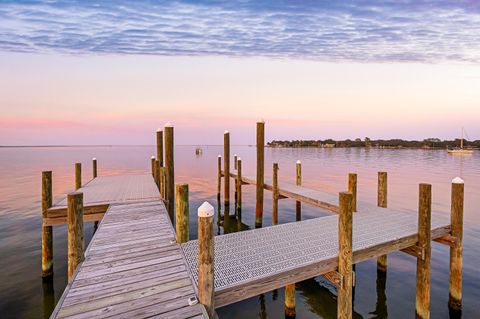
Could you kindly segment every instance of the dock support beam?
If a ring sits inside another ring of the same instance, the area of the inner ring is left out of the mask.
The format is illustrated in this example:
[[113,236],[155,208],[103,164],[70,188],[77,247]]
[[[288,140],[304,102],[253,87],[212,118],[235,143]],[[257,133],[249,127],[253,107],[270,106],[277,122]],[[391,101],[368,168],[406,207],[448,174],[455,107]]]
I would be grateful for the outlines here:
[[[387,207],[387,172],[378,172],[378,183],[377,202],[377,206],[385,208]],[[383,255],[377,258],[377,270],[381,272],[386,272],[387,270],[387,255]]]
[[357,211],[357,174],[355,173],[349,173],[348,178],[348,192],[352,193],[352,211],[355,212]]
[[458,311],[462,310],[462,278],[463,256],[463,221],[464,199],[464,181],[458,177],[452,180],[451,203],[451,235],[456,237],[455,243],[450,249],[450,271],[449,294],[449,300],[448,304],[451,310]]
[[338,271],[341,277],[340,284],[338,290],[337,318],[347,319],[348,318],[352,318],[352,292],[353,288],[352,261],[353,257],[352,248],[352,222],[353,224],[352,207],[353,197],[352,193],[346,192],[341,192],[339,195],[339,215],[338,230],[339,250]]
[[95,178],[98,176],[97,167],[97,160],[98,159],[94,158],[92,160],[92,177]]
[[417,246],[424,251],[423,258],[417,258],[416,292],[416,318],[425,319],[430,318],[430,271],[431,249],[431,184],[420,184],[419,189],[419,205],[418,228],[418,241]]
[[[53,275],[53,231],[52,226],[42,226],[42,277],[48,277]],[[52,171],[43,171],[42,174],[42,224],[47,215],[47,211],[52,205]]]
[[263,211],[264,189],[264,155],[265,133],[265,122],[257,122],[256,139],[257,156],[256,179],[256,206],[255,227],[262,227],[263,217]]
[[227,130],[224,133],[224,202],[225,206],[229,206],[230,202],[230,134]]
[[221,196],[221,187],[222,169],[222,156],[220,155],[218,155],[217,164],[218,169],[217,171],[218,175],[217,184],[217,201],[220,202]]
[[174,221],[175,197],[174,158],[174,127],[169,123],[167,123],[164,128],[165,140],[165,161],[166,173],[165,198],[167,202],[167,208],[169,216],[173,225]]
[[242,162],[240,157],[238,157],[237,162],[237,205],[236,210],[237,208],[237,213],[239,213],[241,212],[242,202]]
[[199,302],[204,305],[209,316],[209,318],[214,318],[214,231],[213,227],[214,217],[214,208],[208,202],[204,202],[198,209],[198,292]]
[[176,186],[176,216],[175,220],[176,234],[176,243],[186,243],[189,239],[189,195],[188,184],[180,184]]
[[277,225],[278,223],[278,204],[279,196],[278,175],[278,163],[274,163],[273,166],[273,182],[272,203],[272,225]]
[[81,163],[75,163],[75,190],[77,190],[82,187],[82,178]]
[[[296,184],[297,186],[301,186],[302,180],[301,165],[301,161],[299,160],[297,160],[296,165]],[[300,201],[296,201],[296,221],[300,221],[301,219],[301,206],[302,206]]]
[[70,283],[77,267],[84,259],[84,240],[83,217],[83,193],[79,192],[75,192],[67,195],[67,201],[68,205],[67,212],[68,234],[68,281]]

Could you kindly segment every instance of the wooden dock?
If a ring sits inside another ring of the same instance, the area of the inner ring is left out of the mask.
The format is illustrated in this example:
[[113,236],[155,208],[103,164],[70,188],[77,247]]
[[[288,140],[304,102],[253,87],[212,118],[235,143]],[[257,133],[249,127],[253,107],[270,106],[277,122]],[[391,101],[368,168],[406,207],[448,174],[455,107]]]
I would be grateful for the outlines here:
[[[85,259],[78,267],[73,279],[64,292],[53,313],[51,318],[105,318],[109,317],[134,318],[158,317],[163,318],[207,318],[203,305],[197,304],[189,305],[189,298],[196,298],[193,282],[186,266],[180,245],[175,242],[175,233],[164,205],[159,196],[158,190],[151,175],[127,175],[97,178],[78,190],[85,195],[85,210],[100,203],[108,206],[99,227],[86,250]],[[53,212],[63,211],[65,202],[51,208]]]

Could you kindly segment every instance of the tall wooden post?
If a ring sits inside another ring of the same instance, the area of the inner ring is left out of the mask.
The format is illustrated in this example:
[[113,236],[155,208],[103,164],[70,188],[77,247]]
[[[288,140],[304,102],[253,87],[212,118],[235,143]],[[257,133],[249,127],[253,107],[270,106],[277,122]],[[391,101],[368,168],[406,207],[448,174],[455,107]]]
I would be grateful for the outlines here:
[[47,277],[53,275],[53,231],[52,226],[45,226],[43,225],[47,216],[47,211],[52,205],[52,171],[43,171],[42,174],[42,277]]
[[151,156],[151,171],[152,175],[154,178],[155,181],[155,156]]
[[81,167],[81,163],[75,163],[75,190],[77,190],[82,187],[82,176]]
[[[387,172],[378,172],[378,184],[377,201],[377,205],[380,207],[386,208],[387,206]],[[383,255],[377,258],[377,270],[382,272],[386,272],[387,270],[387,255]]]
[[97,167],[97,160],[98,159],[94,158],[92,160],[92,172],[93,178],[96,178],[98,176]]
[[214,318],[214,232],[213,228],[214,214],[214,208],[208,202],[204,202],[198,209],[198,292],[199,302],[204,305],[210,318]]
[[166,199],[166,168],[164,167],[160,167],[160,172],[159,170],[160,178],[160,192],[161,198]]
[[68,280],[70,283],[77,267],[84,259],[84,245],[83,212],[83,193],[79,192],[75,192],[67,195],[67,213],[68,235]]
[[348,192],[352,193],[352,211],[355,212],[357,211],[357,174],[353,173],[349,173],[348,178]]
[[352,193],[346,192],[341,192],[339,195],[339,215],[338,230],[339,250],[338,271],[341,277],[341,281],[338,290],[337,318],[352,318],[352,258],[353,254],[352,251],[352,205],[353,197]]
[[452,180],[451,203],[451,235],[456,238],[454,245],[450,249],[450,271],[449,294],[449,307],[453,310],[458,311],[462,309],[462,278],[463,256],[463,222],[464,200],[464,181],[458,177]]
[[237,161],[238,159],[237,154],[234,154],[234,169],[237,170],[238,166],[237,165]]
[[242,203],[242,162],[240,157],[238,157],[237,162],[237,208],[237,212],[239,212],[241,211]]
[[180,184],[176,186],[176,216],[175,220],[176,234],[176,243],[186,243],[189,239],[189,195],[188,184]]
[[278,204],[279,196],[278,175],[278,163],[274,163],[273,166],[273,190],[272,195],[273,193],[272,210],[272,224],[277,226],[278,222]]
[[264,155],[265,133],[265,122],[257,122],[256,139],[257,154],[257,158],[256,189],[256,206],[255,227],[262,227],[263,217],[263,211],[264,189]]
[[163,132],[159,127],[156,132],[156,157],[159,162],[161,167],[162,167],[164,163],[163,158]]
[[[297,160],[296,165],[296,184],[297,186],[301,186],[302,180],[301,161],[299,160]],[[300,221],[301,219],[301,212],[302,206],[300,201],[296,201],[296,221]]]
[[229,206],[230,202],[230,148],[230,135],[228,131],[225,131],[224,134],[224,202],[225,206]]
[[218,168],[217,174],[218,172],[217,187],[217,199],[220,203],[221,190],[221,186],[222,170],[222,163],[221,165],[222,160],[222,156],[220,155],[218,155],[218,161],[217,159],[218,165],[217,164]]
[[155,161],[154,169],[155,169],[154,179],[155,177],[155,182],[157,186],[157,187],[160,191],[161,185],[162,187],[161,183],[160,168],[161,170],[160,162],[157,158]]
[[431,249],[431,184],[420,184],[419,189],[419,205],[418,228],[418,239],[417,246],[423,251],[422,256],[424,258],[417,258],[416,292],[416,318],[425,319],[430,318],[430,271]]
[[164,128],[165,146],[165,157],[166,177],[165,196],[167,203],[167,208],[172,224],[174,223],[175,196],[174,167],[174,127],[169,123],[167,123]]

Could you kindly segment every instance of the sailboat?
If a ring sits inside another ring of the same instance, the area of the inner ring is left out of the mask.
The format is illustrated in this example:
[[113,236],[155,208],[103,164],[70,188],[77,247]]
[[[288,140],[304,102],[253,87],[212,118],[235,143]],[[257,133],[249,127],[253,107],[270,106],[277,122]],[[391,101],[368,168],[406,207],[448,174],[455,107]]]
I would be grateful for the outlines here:
[[474,153],[473,152],[473,150],[469,149],[465,149],[463,148],[464,134],[464,129],[462,126],[462,134],[460,142],[460,148],[448,149],[447,150],[448,153],[451,154],[465,154],[465,155]]

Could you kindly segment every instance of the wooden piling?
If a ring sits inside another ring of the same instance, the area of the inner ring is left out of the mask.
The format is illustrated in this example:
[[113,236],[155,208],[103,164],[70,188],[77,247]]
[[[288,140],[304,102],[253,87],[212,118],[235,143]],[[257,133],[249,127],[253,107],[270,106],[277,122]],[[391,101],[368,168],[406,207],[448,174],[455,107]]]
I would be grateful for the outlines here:
[[79,192],[75,192],[68,194],[67,199],[68,206],[67,211],[68,237],[68,282],[71,282],[74,273],[77,267],[84,259],[84,241],[83,218],[83,193]]
[[237,154],[234,154],[234,169],[237,170],[238,168],[237,163],[238,159]]
[[[237,191],[238,187],[237,186],[237,179],[235,179],[234,182],[234,198],[236,203],[237,201],[237,194],[238,196]],[[237,154],[234,154],[234,170],[237,170],[238,167],[237,162],[238,159]]]
[[173,225],[174,222],[175,199],[175,195],[174,160],[174,127],[169,123],[167,123],[164,128],[165,148],[165,160],[166,174],[165,197],[167,204],[167,209]]
[[353,173],[349,173],[348,178],[348,192],[352,193],[352,211],[355,212],[357,211],[357,174]]
[[[380,207],[386,208],[387,206],[387,172],[378,172],[378,180],[377,201],[377,205]],[[382,255],[377,258],[377,270],[381,271],[382,272],[386,272],[387,270],[387,255]]]
[[237,160],[237,208],[237,212],[239,212],[241,211],[242,203],[242,164],[240,156]]
[[338,271],[341,277],[341,281],[338,288],[337,311],[337,318],[352,318],[352,238],[352,205],[353,197],[352,193],[346,192],[341,192],[339,195],[339,215],[338,230],[339,250]]
[[163,158],[163,132],[159,127],[156,132],[156,157],[159,162],[160,166],[161,167],[162,167],[164,163]]
[[295,307],[296,307],[295,290],[295,285],[294,283],[285,286],[285,301],[284,305],[285,315],[287,317],[292,318],[296,316],[296,312]]
[[265,133],[265,122],[257,122],[256,139],[257,160],[256,175],[256,206],[255,227],[262,227],[263,217],[263,212],[264,190],[264,155]]
[[228,131],[225,131],[224,134],[224,202],[225,206],[229,206],[230,202],[230,148],[230,135]]
[[[301,186],[302,180],[301,165],[301,161],[299,160],[297,160],[296,165],[296,184],[297,186]],[[302,205],[300,201],[296,201],[296,221],[300,221],[301,219],[301,209]]]
[[213,228],[214,214],[214,208],[208,202],[204,202],[198,209],[198,292],[199,302],[204,305],[210,318],[214,318],[214,232]]
[[420,184],[419,189],[419,194],[418,239],[417,245],[422,252],[423,258],[417,258],[416,292],[416,318],[427,319],[430,317],[430,270],[431,248],[431,184]]
[[155,156],[151,156],[151,172],[154,179],[155,181]]
[[160,172],[159,170],[160,178],[160,192],[161,198],[165,199],[166,193],[166,168],[164,167],[160,167]]
[[218,169],[217,174],[218,172],[217,187],[217,200],[220,201],[221,191],[221,187],[222,169],[222,163],[221,165],[222,160],[222,156],[220,155],[218,155]]
[[160,161],[157,159],[156,158],[154,167],[155,171],[154,178],[158,189],[160,190],[161,185],[160,170],[161,166],[160,165]]
[[273,190],[272,195],[273,193],[272,210],[272,224],[277,226],[278,222],[278,204],[279,196],[278,175],[278,163],[274,163],[273,166]]
[[81,167],[81,163],[75,163],[75,190],[77,190],[82,187],[82,176]]
[[451,310],[460,311],[462,308],[462,278],[463,256],[463,222],[464,200],[464,181],[458,177],[452,180],[451,201],[451,235],[456,238],[454,245],[450,249],[450,269],[449,292],[449,300],[448,304]]
[[[47,277],[53,275],[53,231],[52,226],[42,226],[42,277]],[[47,217],[47,211],[52,205],[52,171],[43,171],[42,174],[42,224]]]
[[175,220],[176,236],[176,243],[186,243],[189,239],[189,195],[188,184],[180,184],[176,186],[176,216]]
[[96,178],[98,176],[97,171],[97,160],[98,159],[94,158],[92,160],[92,174],[93,178]]

